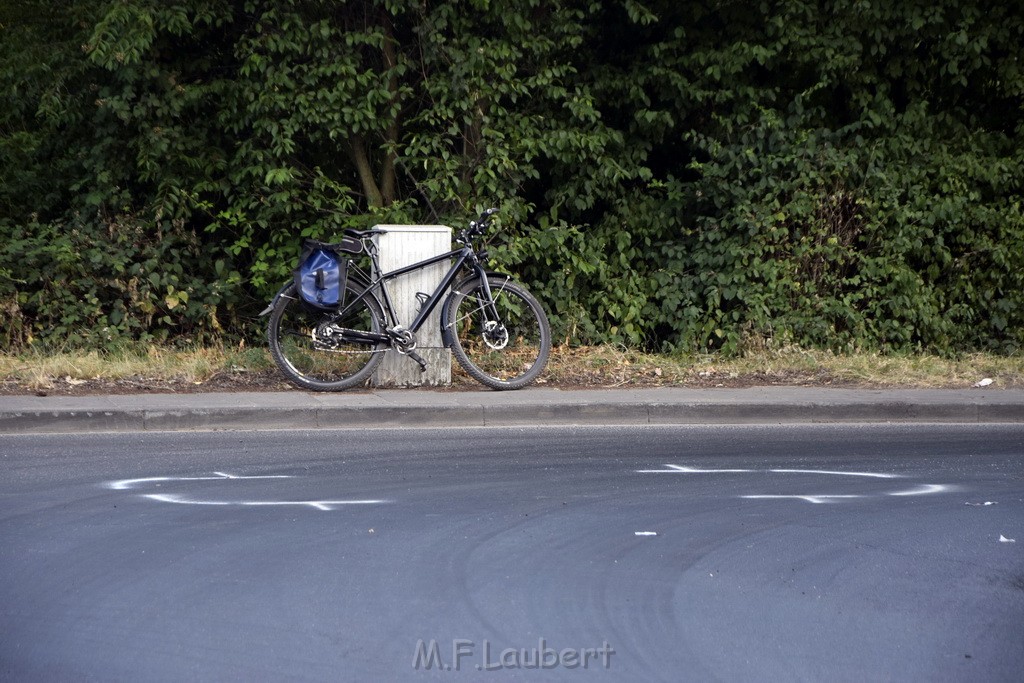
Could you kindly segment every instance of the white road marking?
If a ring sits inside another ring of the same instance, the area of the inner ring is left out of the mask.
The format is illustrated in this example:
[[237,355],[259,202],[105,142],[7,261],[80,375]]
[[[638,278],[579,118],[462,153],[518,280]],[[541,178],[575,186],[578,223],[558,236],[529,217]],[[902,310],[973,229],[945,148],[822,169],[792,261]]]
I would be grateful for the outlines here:
[[778,473],[822,474],[829,475],[850,476],[876,478],[890,479],[903,477],[901,475],[885,473],[855,472],[820,470],[792,469],[770,469],[769,472]]
[[657,532],[651,531],[636,531],[634,536],[658,536]]
[[639,473],[685,473],[690,474],[713,473],[750,473],[762,470],[742,469],[701,469],[667,464],[663,466],[670,469],[652,470],[635,470]]
[[[662,469],[648,469],[634,470],[638,473],[701,474],[750,474],[754,473],[767,474],[806,474],[857,477],[881,479],[900,479],[906,476],[890,473],[784,468],[756,469],[740,468],[718,469],[704,469],[665,463]],[[900,496],[917,496],[954,491],[955,487],[938,484],[920,484],[916,488],[873,494],[753,494],[739,496],[745,499],[781,499],[800,500],[815,504],[821,504],[844,500],[863,498],[879,495]]]
[[858,494],[835,494],[813,495],[786,495],[764,494],[746,495],[740,497],[746,499],[795,499],[804,500],[811,503],[820,504],[831,502],[837,499],[849,499],[865,497]]
[[887,495],[896,496],[908,496],[925,495],[935,493],[939,493],[951,491],[953,488],[945,485],[931,484],[923,484],[918,486],[918,488],[904,491],[891,492]]
[[902,478],[903,475],[884,473],[836,471],[826,470],[794,469],[783,469],[779,468],[767,469],[702,469],[669,464],[663,466],[669,469],[661,469],[635,470],[639,473],[660,473],[693,474],[745,473],[758,473],[805,474],[816,474],[850,476],[887,479]]
[[193,477],[152,477],[120,480],[106,483],[110,489],[121,490],[130,489],[142,484],[157,483],[172,481],[205,481],[229,479],[279,479],[294,478],[289,475],[258,475],[250,476],[234,475],[218,472],[214,472],[215,476]]
[[171,494],[145,494],[143,497],[162,502],[176,504],[210,506],[309,506],[324,511],[333,511],[335,506],[352,505],[365,505],[386,503],[386,500],[345,500],[303,501],[218,501],[214,500],[208,501],[188,499],[182,496]]
[[[215,500],[198,500],[177,494],[169,493],[165,494],[142,494],[142,497],[155,501],[174,504],[210,506],[239,506],[244,507],[267,506],[303,506],[330,512],[340,506],[353,505],[370,505],[387,503],[387,500],[309,500],[305,501]],[[234,475],[222,472],[214,472],[212,476],[180,477],[165,476],[161,477],[150,477],[120,480],[105,483],[108,488],[116,490],[130,490],[143,485],[170,482],[183,482],[237,480],[293,479],[292,475]]]

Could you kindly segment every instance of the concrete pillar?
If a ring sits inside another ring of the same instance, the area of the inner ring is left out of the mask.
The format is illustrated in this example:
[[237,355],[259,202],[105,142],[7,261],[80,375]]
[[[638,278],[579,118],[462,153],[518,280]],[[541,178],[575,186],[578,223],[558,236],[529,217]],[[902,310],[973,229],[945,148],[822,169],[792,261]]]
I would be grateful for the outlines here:
[[[419,365],[409,357],[389,351],[375,371],[372,384],[379,387],[390,386],[448,385],[451,381],[451,352],[443,346],[440,330],[441,307],[439,304],[416,335],[417,351],[427,363],[427,372],[421,372]],[[431,257],[450,251],[452,243],[451,228],[443,226],[378,225],[374,228],[386,230],[386,234],[375,236],[382,272],[386,273]],[[386,283],[398,320],[407,329],[418,314],[419,304],[416,293],[431,294],[440,282],[450,266],[450,262],[443,262],[400,277]]]

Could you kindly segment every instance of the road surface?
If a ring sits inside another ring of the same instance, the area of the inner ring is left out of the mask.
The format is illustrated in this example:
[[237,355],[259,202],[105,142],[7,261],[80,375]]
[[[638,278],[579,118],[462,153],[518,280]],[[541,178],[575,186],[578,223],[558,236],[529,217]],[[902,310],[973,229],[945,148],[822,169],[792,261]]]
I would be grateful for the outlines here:
[[183,433],[17,437],[0,435],[0,676],[5,680],[669,680],[1020,680],[1024,660],[1024,426],[848,426],[468,429]]

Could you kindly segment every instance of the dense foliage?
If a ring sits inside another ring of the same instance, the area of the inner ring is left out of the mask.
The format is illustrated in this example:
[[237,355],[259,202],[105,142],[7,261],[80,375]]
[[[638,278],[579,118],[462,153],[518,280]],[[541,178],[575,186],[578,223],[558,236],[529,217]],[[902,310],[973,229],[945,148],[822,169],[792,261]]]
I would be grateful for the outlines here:
[[0,284],[0,343],[16,348],[30,343],[115,344],[127,339],[199,340],[257,334],[251,315],[289,274],[301,235],[330,238],[346,227],[386,222],[463,222],[485,205],[504,208],[492,252],[502,268],[517,271],[548,306],[561,339],[689,350],[791,344],[835,349],[1016,351],[1024,341],[1024,11],[1017,4],[974,1],[793,0],[776,2],[655,0],[91,0],[0,0]]

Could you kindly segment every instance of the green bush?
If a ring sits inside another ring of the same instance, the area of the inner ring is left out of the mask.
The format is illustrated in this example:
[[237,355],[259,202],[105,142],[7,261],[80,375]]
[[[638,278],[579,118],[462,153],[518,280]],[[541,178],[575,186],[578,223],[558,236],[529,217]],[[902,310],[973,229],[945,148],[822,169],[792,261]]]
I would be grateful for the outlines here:
[[234,309],[238,273],[228,272],[224,260],[213,260],[200,246],[194,236],[168,220],[155,229],[130,216],[119,216],[112,219],[27,225],[10,231],[10,238],[0,244],[0,263],[7,264],[0,297],[9,316],[5,340],[10,348],[39,342],[67,347],[114,348],[128,338],[144,341],[207,342],[223,334],[225,322],[220,318]]
[[91,345],[138,339],[190,340],[259,334],[250,314],[288,277],[302,236],[336,237],[343,229],[383,222],[463,223],[485,206],[501,205],[501,230],[490,238],[495,266],[520,274],[549,308],[556,336],[564,341],[738,353],[753,346],[793,344],[837,350],[1016,352],[1024,341],[1024,75],[1017,59],[1024,36],[1024,14],[1017,5],[950,0],[898,4],[859,0],[726,3],[565,0],[444,0],[244,0],[237,2],[121,0],[76,0],[60,13],[38,0],[18,0],[0,22],[0,161],[0,339],[13,347],[32,342]]

